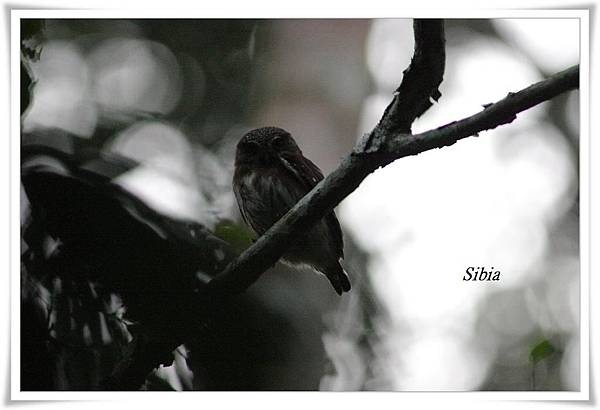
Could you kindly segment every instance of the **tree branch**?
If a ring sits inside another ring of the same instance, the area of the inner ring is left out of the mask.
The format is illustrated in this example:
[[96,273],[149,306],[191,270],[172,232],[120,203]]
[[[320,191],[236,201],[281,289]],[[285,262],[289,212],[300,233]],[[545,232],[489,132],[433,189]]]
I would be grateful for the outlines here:
[[[263,272],[275,263],[288,248],[295,238],[332,210],[339,202],[356,189],[368,174],[400,158],[417,154],[432,149],[451,145],[459,140],[513,121],[517,114],[554,97],[566,91],[578,88],[579,80],[579,67],[575,66],[515,93],[509,93],[507,97],[493,104],[487,105],[480,113],[420,134],[412,135],[408,134],[388,135],[381,133],[383,140],[378,151],[364,148],[364,142],[359,142],[352,153],[344,159],[340,166],[322,181],[250,247],[205,286],[203,283],[200,289],[205,291],[204,296],[217,298],[242,292],[261,276]],[[139,368],[134,366],[139,377],[129,380],[130,385],[140,385],[143,381],[143,377],[155,367],[156,358],[148,359],[145,355],[140,361]],[[123,389],[125,385],[120,381],[124,378],[113,376],[103,385],[103,389],[112,388]],[[126,363],[115,374],[132,375],[129,357]],[[163,351],[168,352],[184,341],[175,337],[170,346]],[[368,139],[370,135],[365,135],[363,141]]]
[[[415,54],[393,99],[375,128],[361,139],[352,151],[339,166],[302,199],[282,218],[220,273],[207,283],[198,278],[197,289],[207,299],[216,298],[217,306],[221,297],[243,292],[280,258],[296,238],[327,214],[347,196],[357,188],[367,175],[399,158],[450,145],[459,140],[513,121],[518,113],[528,109],[561,93],[578,87],[579,67],[573,67],[516,93],[511,93],[505,98],[495,103],[484,106],[484,110],[472,116],[417,135],[411,135],[411,124],[431,106],[431,99],[437,101],[441,95],[438,89],[443,77],[445,61],[443,23],[439,20],[414,20]],[[138,366],[128,358],[118,373],[132,376],[131,385],[139,385],[145,375],[155,366],[159,350],[161,354],[170,351],[183,341],[179,336],[172,336],[167,346],[148,355],[131,356],[140,360]],[[123,384],[117,379],[107,379],[115,387],[124,388]],[[197,298],[198,304],[205,304],[210,300]],[[107,383],[103,388],[110,388],[111,384]]]
[[[516,93],[510,93],[503,99],[493,104],[486,105],[482,112],[466,118],[417,135],[404,134],[396,135],[383,134],[380,129],[383,119],[371,133],[377,132],[382,140],[374,150],[375,144],[364,143],[373,139],[366,135],[350,155],[343,160],[339,167],[324,179],[261,237],[209,283],[207,287],[211,292],[228,294],[241,292],[257,280],[264,271],[273,265],[288,248],[295,238],[307,230],[357,188],[365,177],[380,167],[385,166],[397,159],[453,144],[459,140],[513,121],[517,114],[569,90],[577,89],[579,85],[579,66],[574,66],[547,79],[532,85]],[[384,116],[393,115],[388,108]]]
[[432,100],[437,101],[442,96],[438,88],[442,81],[445,68],[445,41],[443,20],[433,19],[429,20],[415,19],[413,25],[415,44],[414,54],[409,67],[404,71],[403,79],[400,85],[396,90],[393,100],[388,106],[376,128],[371,132],[367,146],[373,142],[384,138],[389,135],[410,133],[412,123],[432,106]]
[[439,148],[451,145],[461,139],[472,136],[476,136],[479,132],[492,129],[511,122],[516,119],[517,114],[555,97],[562,93],[579,87],[579,64],[555,74],[551,77],[530,86],[515,93],[510,92],[505,98],[495,103],[484,105],[484,110],[474,115],[416,135],[408,135],[391,138],[386,145],[379,151],[393,155],[395,159],[417,154],[435,148]]
[[[289,246],[291,241],[309,228],[330,211],[359,185],[366,176],[380,166],[386,165],[385,156],[375,160],[368,158],[357,159],[357,155],[351,155],[343,161],[339,168],[326,178],[328,188],[320,201],[323,181],[317,186],[292,209],[296,209],[300,203],[308,202],[307,207],[298,213],[291,211],[260,238],[223,272],[209,282],[206,291],[210,293],[237,293],[243,291],[267,269],[274,264]],[[398,134],[410,134],[412,123],[432,105],[431,99],[437,101],[441,95],[438,88],[442,81],[445,67],[445,41],[443,19],[414,19],[413,26],[415,45],[414,54],[409,67],[405,71],[400,85],[378,124],[363,140],[361,151],[379,157],[378,153],[391,137]]]

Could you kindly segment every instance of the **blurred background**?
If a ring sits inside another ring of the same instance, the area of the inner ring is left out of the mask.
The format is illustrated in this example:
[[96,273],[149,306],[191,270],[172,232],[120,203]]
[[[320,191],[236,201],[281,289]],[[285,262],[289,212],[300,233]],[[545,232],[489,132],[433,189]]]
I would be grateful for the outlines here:
[[[254,283],[239,305],[224,307],[233,319],[213,333],[217,346],[194,356],[194,345],[181,346],[173,355],[173,365],[159,368],[144,388],[256,390],[377,390],[428,391],[465,390],[579,390],[579,330],[580,306],[579,243],[579,95],[572,91],[519,115],[513,123],[445,148],[405,158],[373,173],[336,210],[345,234],[346,265],[354,290],[339,298],[322,277],[277,265]],[[24,134],[54,129],[74,136],[80,145],[137,160],[140,165],[112,181],[170,218],[194,221],[212,230],[244,230],[231,189],[235,144],[248,129],[271,124],[290,131],[307,157],[328,174],[352,148],[358,138],[375,127],[413,55],[412,19],[350,20],[46,20],[40,59],[30,65],[34,84],[31,103],[22,118]],[[490,103],[579,62],[579,23],[577,19],[446,20],[447,63],[440,101],[412,126],[416,133],[474,114]],[[62,379],[54,388],[86,389],[111,366],[91,361],[88,367],[69,361],[71,344],[59,347],[50,377]],[[468,266],[501,271],[499,282],[463,282]],[[22,219],[27,217],[28,197],[22,190]],[[52,294],[52,287],[40,285],[40,294]],[[95,350],[93,342],[80,348]]]

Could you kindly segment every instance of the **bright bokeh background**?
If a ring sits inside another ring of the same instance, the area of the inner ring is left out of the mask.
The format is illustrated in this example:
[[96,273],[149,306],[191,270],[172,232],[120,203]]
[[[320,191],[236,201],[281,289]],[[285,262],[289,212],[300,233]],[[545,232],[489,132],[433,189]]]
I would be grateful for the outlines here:
[[[409,332],[397,332],[384,340],[388,353],[398,364],[393,387],[403,390],[477,390],[488,376],[494,378],[493,369],[506,344],[515,343],[536,333],[545,334],[566,330],[573,333],[566,341],[569,351],[562,363],[567,388],[577,388],[578,373],[577,358],[579,311],[579,264],[576,253],[564,248],[556,249],[554,244],[564,233],[555,228],[572,209],[578,193],[577,160],[569,154],[569,143],[556,125],[548,121],[548,106],[541,106],[519,115],[515,123],[461,142],[448,149],[436,150],[398,161],[370,176],[339,208],[340,217],[361,246],[372,255],[369,266],[376,288],[388,306],[394,326],[408,327]],[[442,100],[414,124],[414,132],[423,131],[478,112],[483,104],[492,102],[543,78],[543,70],[556,71],[578,63],[578,22],[574,20],[497,20],[492,23],[502,34],[506,33],[510,43],[458,27],[450,27],[446,33],[449,45],[445,80],[441,88]],[[411,25],[408,21],[382,20],[374,23],[368,38],[367,62],[378,88],[365,102],[361,115],[361,132],[367,132],[378,119],[394,86],[395,76],[411,59],[411,47],[395,49],[393,39],[410,37]],[[461,280],[468,266],[501,271],[500,282],[465,282]],[[491,326],[484,331],[479,327],[482,320]],[[526,351],[506,353],[526,356]],[[498,300],[492,306],[488,301],[495,296]],[[521,300],[515,306],[511,299]]]
[[[578,94],[574,92],[521,114],[513,123],[445,148],[402,159],[374,173],[336,209],[346,235],[346,261],[354,283],[369,282],[373,292],[334,298],[317,277],[280,268],[258,281],[256,292],[271,310],[285,317],[295,328],[292,344],[307,347],[279,368],[266,388],[293,377],[303,365],[322,389],[427,390],[579,390]],[[230,186],[235,142],[251,127],[277,125],[290,130],[305,153],[327,173],[333,170],[359,137],[376,125],[413,54],[412,21],[399,19],[372,20],[294,20],[186,23],[177,25],[123,20],[49,21],[41,60],[31,67],[37,79],[33,102],[24,117],[24,131],[55,127],[74,134],[98,148],[137,159],[141,165],[115,181],[167,216],[198,221],[211,228],[222,219],[240,220]],[[579,62],[579,24],[577,19],[447,20],[447,61],[441,99],[413,127],[417,133],[474,114],[485,105]],[[465,282],[461,279],[469,266],[502,271],[500,282]],[[558,353],[534,367],[528,360],[530,349],[540,340],[551,340]],[[369,330],[364,330],[365,317],[356,314],[364,298],[376,300],[380,310],[371,311]],[[186,384],[175,377],[176,365],[159,372],[177,388]]]

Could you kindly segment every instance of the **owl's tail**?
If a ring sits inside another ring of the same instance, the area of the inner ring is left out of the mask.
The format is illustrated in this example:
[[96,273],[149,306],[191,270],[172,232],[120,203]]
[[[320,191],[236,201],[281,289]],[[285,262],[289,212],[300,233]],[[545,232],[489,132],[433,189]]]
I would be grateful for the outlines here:
[[339,296],[344,292],[348,292],[351,288],[351,284],[349,278],[347,274],[338,261],[326,270],[325,274],[328,279],[338,294]]

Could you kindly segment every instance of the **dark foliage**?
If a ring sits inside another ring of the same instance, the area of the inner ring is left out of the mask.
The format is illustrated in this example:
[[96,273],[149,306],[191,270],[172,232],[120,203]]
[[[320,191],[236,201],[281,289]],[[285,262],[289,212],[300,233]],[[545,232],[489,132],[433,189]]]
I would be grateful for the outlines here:
[[[268,388],[317,389],[319,375],[272,383],[294,354],[289,343],[295,332],[286,316],[265,305],[264,296],[256,293],[239,296],[234,299],[209,297],[201,288],[207,278],[221,271],[236,253],[229,245],[199,224],[170,218],[157,212],[113,182],[115,178],[139,166],[135,161],[102,151],[102,146],[118,132],[138,120],[149,118],[147,113],[102,113],[95,134],[91,139],[84,140],[59,129],[40,129],[22,135],[21,181],[29,208],[22,222],[21,390],[80,390],[103,389],[138,390],[149,373],[160,364],[170,365],[174,359],[171,351],[184,342],[190,349],[188,364],[194,372],[194,388],[215,390],[232,389],[258,390]],[[204,60],[212,61],[207,70],[211,89],[205,93],[211,104],[195,106],[201,113],[188,127],[202,126],[207,123],[228,124],[224,115],[240,116],[246,90],[230,88],[246,81],[249,71],[235,72],[241,61],[231,62],[232,50],[243,50],[253,29],[253,22],[213,22],[181,21],[177,24],[159,20],[140,23],[149,36],[184,52],[206,54]],[[29,73],[26,69],[22,77],[23,111],[28,107],[31,90]],[[71,29],[85,32],[91,23],[71,21]],[[22,38],[39,37],[42,24],[36,24]],[[174,44],[181,38],[198,38],[202,44]],[[146,385],[152,389],[161,388],[155,376]],[[177,109],[171,116],[192,115]],[[236,54],[238,59],[248,58],[244,51]],[[24,62],[32,55],[24,48]],[[211,129],[220,136],[223,130]]]
[[[157,213],[118,186],[111,183],[111,179],[133,167],[133,162],[114,156],[91,158],[89,152],[78,153],[74,138],[62,133],[45,130],[42,135],[23,135],[23,150],[22,183],[31,205],[29,222],[23,236],[29,250],[27,272],[33,278],[49,284],[57,277],[74,283],[76,295],[88,283],[100,284],[95,288],[106,295],[116,291],[126,302],[128,319],[143,324],[144,333],[155,343],[173,343],[170,339],[161,341],[162,334],[180,340],[182,333],[192,331],[186,321],[174,320],[183,312],[196,311],[200,320],[199,300],[193,290],[192,283],[196,282],[195,271],[215,274],[225,266],[212,255],[217,250],[226,255],[233,255],[227,245],[197,224],[175,221]],[[43,244],[50,238],[59,244],[49,255]],[[40,340],[35,337],[25,336],[22,340]]]

